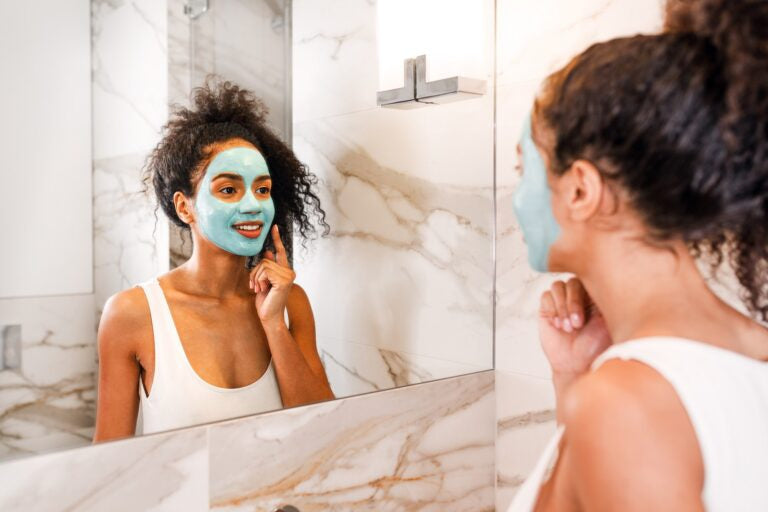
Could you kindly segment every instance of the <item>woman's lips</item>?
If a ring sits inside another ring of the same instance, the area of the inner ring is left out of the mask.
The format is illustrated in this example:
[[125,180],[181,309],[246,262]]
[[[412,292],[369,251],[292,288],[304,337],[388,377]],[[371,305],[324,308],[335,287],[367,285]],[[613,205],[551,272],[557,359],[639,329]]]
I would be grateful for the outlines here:
[[258,238],[260,236],[262,229],[262,223],[256,222],[248,222],[246,223],[239,223],[232,226],[239,234],[247,238],[252,239]]

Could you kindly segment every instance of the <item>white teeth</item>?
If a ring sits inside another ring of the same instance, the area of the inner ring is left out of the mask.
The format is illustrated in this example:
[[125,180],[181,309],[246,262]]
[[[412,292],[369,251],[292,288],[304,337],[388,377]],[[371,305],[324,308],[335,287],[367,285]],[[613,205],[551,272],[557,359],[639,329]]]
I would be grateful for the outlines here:
[[236,226],[237,229],[243,230],[254,231],[260,229],[261,226],[253,225],[239,225],[241,226]]

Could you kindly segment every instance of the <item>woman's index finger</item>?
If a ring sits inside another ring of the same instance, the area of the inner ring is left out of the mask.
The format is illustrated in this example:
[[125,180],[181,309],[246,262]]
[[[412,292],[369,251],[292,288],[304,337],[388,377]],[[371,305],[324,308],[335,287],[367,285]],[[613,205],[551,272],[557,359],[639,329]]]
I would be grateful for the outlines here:
[[276,256],[276,262],[281,265],[285,266],[289,265],[286,251],[281,239],[278,226],[275,224],[272,229],[272,234],[275,247],[277,253]]

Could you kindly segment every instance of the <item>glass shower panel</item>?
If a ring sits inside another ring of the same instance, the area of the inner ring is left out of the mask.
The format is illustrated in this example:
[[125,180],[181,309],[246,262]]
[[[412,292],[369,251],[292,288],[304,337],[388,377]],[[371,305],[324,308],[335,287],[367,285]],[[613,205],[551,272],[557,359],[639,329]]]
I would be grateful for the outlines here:
[[203,84],[208,76],[212,74],[222,79],[232,81],[242,87],[252,91],[262,100],[269,111],[269,124],[286,141],[291,141],[291,31],[290,0],[209,0],[205,2],[188,2],[187,14],[190,18],[190,82],[193,87]]

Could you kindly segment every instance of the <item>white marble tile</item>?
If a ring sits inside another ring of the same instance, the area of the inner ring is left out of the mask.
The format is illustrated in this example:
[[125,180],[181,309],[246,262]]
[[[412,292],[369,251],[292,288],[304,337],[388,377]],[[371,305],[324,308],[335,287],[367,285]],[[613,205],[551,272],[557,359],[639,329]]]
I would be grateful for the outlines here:
[[502,511],[506,510],[519,487],[527,477],[537,461],[542,451],[555,432],[556,427],[554,391],[550,380],[509,373],[497,370],[496,375],[497,426],[496,453],[497,482],[496,487],[496,510]]
[[[398,117],[409,112],[382,109],[298,124],[295,129],[295,152],[321,180],[320,193],[332,230],[329,237],[315,241],[307,252],[296,255],[297,282],[306,289],[314,307],[319,339],[330,338],[487,368],[491,367],[492,211],[492,143],[490,113],[483,100],[471,100],[456,108],[475,114],[451,122],[447,114],[435,107],[435,129],[442,137],[426,129],[429,121]],[[461,140],[462,151],[450,150]]]
[[162,210],[156,208],[154,196],[151,189],[145,191],[142,181],[142,169],[146,156],[143,152],[106,159],[96,160],[94,164],[94,273],[96,306],[99,314],[105,301],[113,294],[159,275],[168,270],[168,222]]
[[94,135],[93,155],[95,159],[146,151],[152,148],[158,141],[160,129],[167,117],[168,78],[166,25],[167,9],[165,1],[149,0],[133,0],[122,2],[103,0],[92,0],[93,131]]
[[577,0],[566,2],[558,0],[543,0],[535,2],[522,2],[514,0],[500,0],[497,4],[497,78],[499,86],[532,80],[540,81],[550,73],[563,66],[574,56],[593,43],[618,37],[658,31],[661,27],[663,0]]
[[376,391],[486,370],[486,366],[476,366],[440,359],[381,349],[374,346],[330,339],[319,339],[318,344],[321,357],[332,388],[337,398]]
[[56,510],[109,511],[203,511],[208,509],[208,466],[206,429],[194,429],[186,431],[149,436],[8,462],[0,466],[0,481],[5,482],[0,488],[0,510],[22,510],[26,512]]
[[492,510],[494,497],[493,468],[494,410],[493,371],[477,374],[239,420],[210,427],[211,508],[218,510],[268,511],[279,504],[292,504],[303,511],[336,510],[376,510],[471,511]]
[[378,66],[376,40],[376,3],[371,0],[295,0],[292,7],[293,13],[293,120],[299,122],[376,108],[376,95],[378,83]]
[[21,368],[0,371],[0,459],[56,449],[81,445],[87,442],[82,431],[93,425],[96,358],[95,349],[94,298],[91,294],[66,296],[0,300],[0,325],[21,325]]

